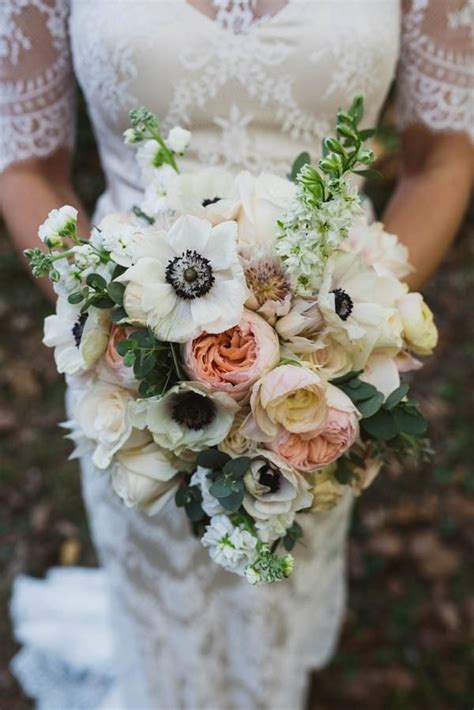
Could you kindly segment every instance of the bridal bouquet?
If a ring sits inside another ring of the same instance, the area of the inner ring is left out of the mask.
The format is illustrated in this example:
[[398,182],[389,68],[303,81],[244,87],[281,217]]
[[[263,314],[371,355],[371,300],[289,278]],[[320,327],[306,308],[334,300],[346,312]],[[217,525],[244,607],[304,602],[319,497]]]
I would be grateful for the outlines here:
[[419,293],[410,293],[401,279],[410,272],[406,248],[379,223],[369,223],[349,173],[369,175],[374,156],[363,144],[372,132],[358,128],[363,114],[362,98],[356,98],[348,111],[338,111],[336,137],[325,138],[322,158],[316,167],[302,153],[287,180],[270,174],[230,174],[216,167],[180,174],[177,161],[187,148],[192,134],[177,126],[164,138],[158,120],[144,109],[133,111],[125,142],[136,147],[143,180],[143,200],[127,214],[108,214],[85,240],[77,234],[77,211],[68,205],[50,213],[38,233],[47,250],[33,249],[26,251],[35,276],[50,276],[58,295],[56,314],[46,318],[44,344],[54,348],[58,371],[68,376],[76,393],[70,437],[76,442],[76,455],[90,450],[95,467],[105,472],[113,490],[127,506],[155,514],[173,499],[186,513],[213,561],[255,583],[272,582],[289,576],[293,569],[292,548],[302,536],[304,515],[319,515],[337,505],[347,490],[359,493],[372,482],[389,452],[412,455],[422,449],[426,422],[399,376],[422,365],[414,355],[430,355],[438,337],[432,314]]

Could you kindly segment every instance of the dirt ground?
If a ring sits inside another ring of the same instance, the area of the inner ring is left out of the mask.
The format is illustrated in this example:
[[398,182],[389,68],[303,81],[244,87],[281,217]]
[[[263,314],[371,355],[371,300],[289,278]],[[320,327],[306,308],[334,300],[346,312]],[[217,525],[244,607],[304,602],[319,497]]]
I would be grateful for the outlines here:
[[[474,458],[473,454],[474,310],[474,214],[472,210],[447,261],[425,291],[440,327],[440,344],[436,354],[416,377],[413,388],[429,419],[434,457],[423,467],[393,465],[384,471],[356,506],[349,543],[350,596],[343,633],[336,657],[326,669],[314,675],[310,704],[313,710],[444,710],[473,708],[474,700]],[[64,384],[56,372],[50,351],[41,345],[43,316],[49,311],[33,282],[27,277],[3,228],[0,237],[0,513],[0,636],[0,709],[25,710],[32,704],[23,697],[7,666],[17,647],[11,637],[8,618],[8,601],[12,579],[21,571],[41,578],[51,565],[96,564],[83,509],[77,464],[66,460],[70,448],[57,424],[64,420]],[[88,126],[82,117],[78,152],[81,157],[75,169],[77,188],[90,208],[103,183]],[[391,184],[386,183],[375,192],[377,202],[385,199]],[[397,161],[387,164],[391,174]]]

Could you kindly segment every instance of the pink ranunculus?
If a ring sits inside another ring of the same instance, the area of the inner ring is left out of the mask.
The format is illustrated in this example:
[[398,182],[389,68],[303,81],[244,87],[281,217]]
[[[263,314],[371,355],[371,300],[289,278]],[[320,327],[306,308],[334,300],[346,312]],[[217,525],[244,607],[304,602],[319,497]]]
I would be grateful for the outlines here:
[[278,338],[272,327],[259,315],[249,310],[244,310],[243,317],[237,326],[218,334],[204,334],[184,345],[183,350],[183,363],[186,371],[190,378],[206,384],[215,390],[225,392],[239,402],[246,399],[253,384],[261,377],[277,365],[280,355]]
[[333,385],[328,384],[326,394],[328,409],[328,416],[323,429],[301,434],[295,434],[280,427],[276,437],[269,447],[298,470],[305,472],[310,472],[322,468],[335,461],[354,444],[359,432],[357,411],[353,403],[343,392]]
[[117,352],[117,346],[120,341],[129,337],[136,329],[113,324],[111,328],[108,345],[105,354],[98,364],[98,374],[101,379],[107,382],[120,385],[128,389],[137,390],[139,384],[133,373],[133,368],[125,365],[123,361],[123,357]]
[[243,434],[253,439],[264,442],[269,442],[276,436],[280,427],[289,432],[299,434],[321,430],[325,427],[328,413],[326,398],[326,384],[318,374],[303,366],[287,364],[278,366],[267,374],[254,385],[251,398],[251,413],[242,427]]

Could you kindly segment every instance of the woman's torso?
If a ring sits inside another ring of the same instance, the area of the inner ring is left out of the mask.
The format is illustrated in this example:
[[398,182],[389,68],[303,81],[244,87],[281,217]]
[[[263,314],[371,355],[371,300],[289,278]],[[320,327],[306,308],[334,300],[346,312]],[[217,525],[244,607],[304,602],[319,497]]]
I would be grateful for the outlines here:
[[[128,209],[136,198],[139,185],[131,149],[122,143],[122,133],[128,125],[128,111],[142,104],[161,118],[165,130],[178,124],[193,131],[192,146],[181,164],[186,170],[213,163],[232,169],[268,170],[284,175],[299,152],[307,149],[314,159],[318,156],[322,137],[332,130],[336,111],[359,93],[365,97],[367,125],[374,123],[394,76],[399,48],[400,20],[400,0],[291,0],[274,14],[246,24],[245,8],[248,2],[233,3],[234,16],[223,13],[215,20],[184,0],[71,0],[70,28],[74,68],[87,101],[107,180],[107,190],[99,210]],[[240,33],[232,30],[233,21],[241,23]]]

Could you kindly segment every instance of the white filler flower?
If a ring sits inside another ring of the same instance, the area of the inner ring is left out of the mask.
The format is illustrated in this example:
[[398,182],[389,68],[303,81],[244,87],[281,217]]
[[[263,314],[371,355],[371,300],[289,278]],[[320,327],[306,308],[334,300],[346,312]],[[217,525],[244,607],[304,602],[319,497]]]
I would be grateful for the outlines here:
[[183,154],[189,145],[192,136],[191,132],[179,126],[176,126],[169,131],[166,141],[168,148],[177,154]]
[[149,256],[138,259],[137,263],[125,272],[118,280],[127,283],[127,289],[133,290],[135,300],[138,285],[141,296],[142,320],[146,322],[158,339],[175,342],[184,342],[197,337],[203,332],[219,333],[237,325],[242,317],[244,303],[248,295],[244,274],[238,258],[236,241],[237,227],[234,221],[224,222],[214,227],[207,221],[189,215],[178,219],[166,234],[158,233],[149,248]]
[[55,209],[49,212],[48,217],[43,224],[39,227],[38,236],[47,246],[59,246],[62,242],[62,237],[69,236],[75,234],[77,222],[77,210],[68,204],[58,209]]
[[245,569],[256,557],[257,538],[244,529],[234,526],[227,515],[217,515],[212,517],[210,523],[206,528],[206,532],[201,539],[202,544],[209,549],[209,554],[211,558],[225,569],[241,575],[245,575]]

